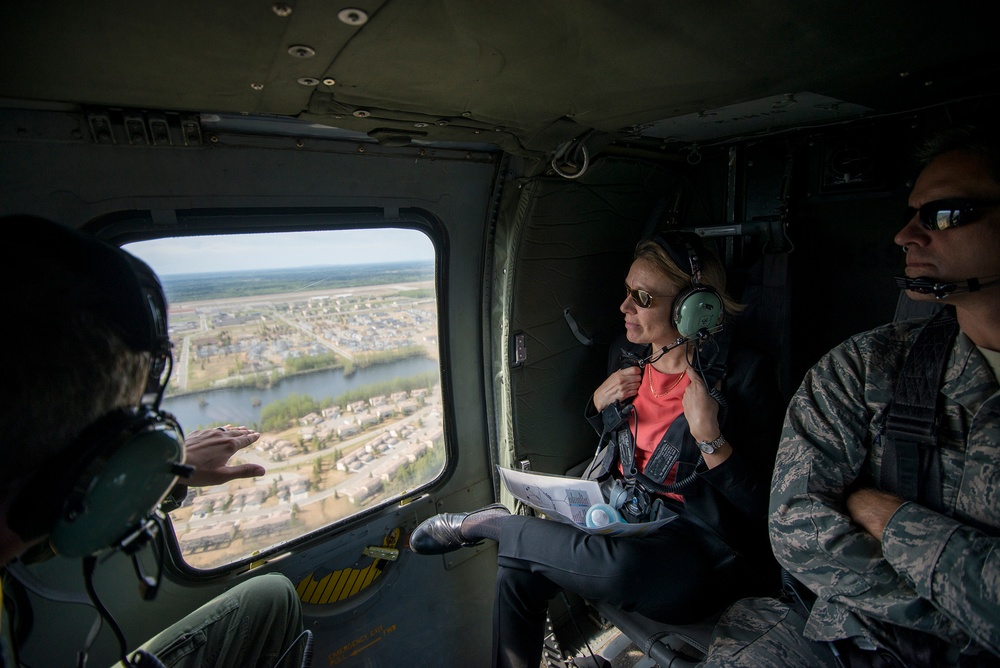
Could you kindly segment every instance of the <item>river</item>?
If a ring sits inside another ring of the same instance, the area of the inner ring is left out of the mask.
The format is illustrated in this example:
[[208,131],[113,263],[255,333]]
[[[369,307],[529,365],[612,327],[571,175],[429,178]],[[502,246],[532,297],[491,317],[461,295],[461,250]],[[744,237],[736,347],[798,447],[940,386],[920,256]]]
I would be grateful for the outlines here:
[[423,357],[409,359],[357,369],[352,376],[345,378],[341,368],[299,375],[284,379],[277,385],[269,389],[247,388],[229,388],[165,398],[162,403],[163,409],[174,415],[186,433],[219,422],[252,427],[258,423],[262,407],[293,394],[306,394],[320,401],[326,398],[335,398],[347,392],[362,386],[421,374],[438,370],[438,361]]

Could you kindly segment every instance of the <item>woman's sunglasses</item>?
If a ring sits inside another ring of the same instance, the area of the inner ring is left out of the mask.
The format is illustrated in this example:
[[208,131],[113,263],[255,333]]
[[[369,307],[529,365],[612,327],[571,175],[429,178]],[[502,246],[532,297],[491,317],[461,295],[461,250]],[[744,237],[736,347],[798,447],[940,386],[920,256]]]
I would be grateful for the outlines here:
[[652,304],[654,296],[644,290],[633,289],[627,284],[625,284],[626,296],[631,298],[636,304],[638,306],[642,308],[649,308]]
[[918,208],[907,207],[904,224],[909,223],[915,215],[919,216],[920,223],[926,230],[943,230],[973,222],[983,214],[985,210],[1000,204],[1000,199],[953,198],[939,200],[927,203]]

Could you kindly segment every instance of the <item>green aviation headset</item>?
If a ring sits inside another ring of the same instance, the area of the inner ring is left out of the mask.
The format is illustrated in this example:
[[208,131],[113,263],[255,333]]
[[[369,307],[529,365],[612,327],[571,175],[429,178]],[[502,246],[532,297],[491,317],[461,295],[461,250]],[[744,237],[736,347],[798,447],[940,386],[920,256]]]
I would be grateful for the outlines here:
[[691,277],[691,284],[677,295],[672,306],[672,323],[681,336],[687,339],[696,337],[704,330],[710,333],[718,332],[724,317],[724,309],[721,296],[713,287],[701,284],[701,257],[705,251],[700,237],[695,234],[687,232],[666,232],[655,235],[652,240],[664,250],[681,270]]
[[181,475],[190,475],[191,468],[184,466],[184,440],[181,428],[170,414],[158,410],[169,373],[171,355],[166,323],[166,299],[155,273],[142,261],[91,236],[42,220],[24,217],[18,222],[27,231],[27,255],[44,250],[46,259],[54,255],[62,267],[94,279],[99,287],[84,306],[113,329],[132,350],[150,352],[152,359],[144,400],[138,408],[114,410],[84,428],[74,442],[31,476],[12,501],[8,514],[8,526],[26,541],[48,535],[51,546],[58,555],[87,558],[111,547],[124,547],[144,530],[150,516]]

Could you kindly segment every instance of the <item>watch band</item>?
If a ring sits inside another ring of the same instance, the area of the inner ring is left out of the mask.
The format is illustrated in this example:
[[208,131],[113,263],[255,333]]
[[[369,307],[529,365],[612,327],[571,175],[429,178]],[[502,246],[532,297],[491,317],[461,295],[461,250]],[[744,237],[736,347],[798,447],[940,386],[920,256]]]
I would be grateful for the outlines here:
[[712,454],[719,450],[725,442],[725,437],[721,433],[720,436],[711,441],[698,441],[697,445],[702,452],[706,454]]

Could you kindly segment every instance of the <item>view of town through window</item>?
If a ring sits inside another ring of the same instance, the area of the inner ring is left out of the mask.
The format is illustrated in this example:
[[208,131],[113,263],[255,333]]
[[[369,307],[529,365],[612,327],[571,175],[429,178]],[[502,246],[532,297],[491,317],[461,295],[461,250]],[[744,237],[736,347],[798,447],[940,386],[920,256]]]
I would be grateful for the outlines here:
[[244,426],[261,432],[260,440],[236,455],[232,463],[251,462],[265,466],[266,476],[191,490],[182,507],[170,514],[185,561],[197,568],[214,569],[346,518],[382,501],[403,497],[435,479],[445,467],[440,385],[434,247],[425,234],[414,230],[384,229],[175,238],[128,244],[125,249],[146,261],[160,276],[169,302],[168,323],[175,362],[162,407],[176,416],[185,432],[227,425]]

